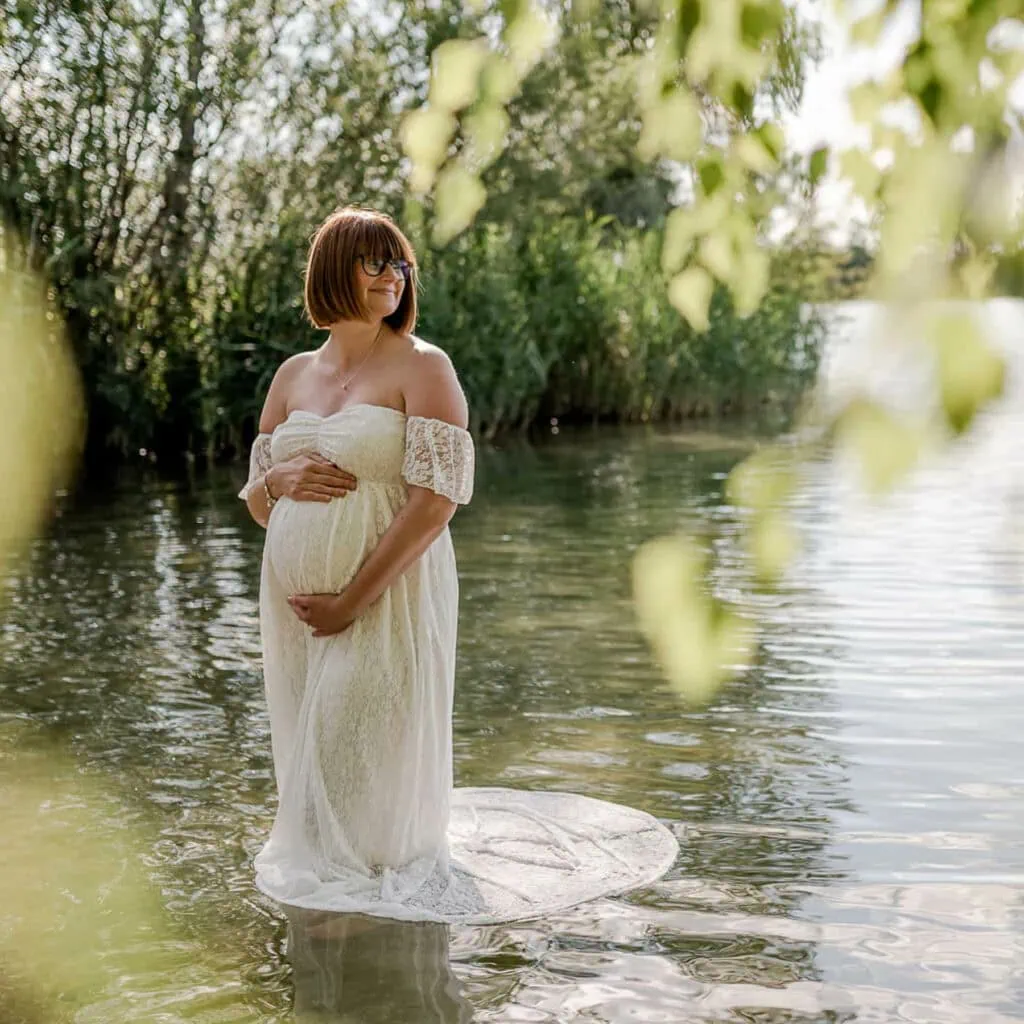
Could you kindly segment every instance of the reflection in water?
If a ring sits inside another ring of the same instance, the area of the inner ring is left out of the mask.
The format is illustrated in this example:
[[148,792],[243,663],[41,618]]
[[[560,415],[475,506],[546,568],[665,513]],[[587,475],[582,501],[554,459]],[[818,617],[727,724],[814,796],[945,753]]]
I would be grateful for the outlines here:
[[472,1021],[472,1007],[463,997],[449,961],[449,928],[441,924],[400,922],[364,916],[330,914],[283,907],[288,920],[287,946],[294,987],[294,1011],[299,1024],[459,1024]]
[[179,967],[115,972],[103,993],[67,997],[73,1021],[247,1024],[306,1020],[528,1022],[764,1022],[893,1021],[1002,1024],[1022,1015],[1024,831],[1021,818],[1024,643],[1024,422],[1018,405],[991,416],[972,449],[924,469],[907,493],[878,508],[852,502],[850,487],[827,466],[812,467],[793,507],[808,545],[779,593],[757,597],[766,620],[758,663],[705,710],[685,709],[661,682],[635,629],[629,597],[629,557],[644,540],[694,520],[716,534],[722,559],[717,585],[731,593],[744,557],[722,489],[725,475],[752,442],[736,436],[673,430],[571,431],[536,447],[481,448],[477,497],[454,521],[463,590],[454,731],[456,783],[569,790],[645,808],[675,827],[682,843],[678,864],[655,886],[534,922],[451,931],[371,921],[372,927],[290,918],[253,891],[251,861],[271,822],[275,797],[260,673],[256,593],[262,534],[233,497],[242,467],[174,483],[144,476],[84,499],[65,514],[8,587],[9,604],[0,627],[0,717],[31,722],[59,741],[109,794],[97,834],[148,836],[139,858],[176,930],[165,952]]

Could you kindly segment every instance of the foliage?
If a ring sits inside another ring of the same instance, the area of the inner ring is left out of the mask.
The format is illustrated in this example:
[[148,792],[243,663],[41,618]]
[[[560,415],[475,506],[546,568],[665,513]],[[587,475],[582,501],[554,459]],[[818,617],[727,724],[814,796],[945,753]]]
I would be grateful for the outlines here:
[[0,508],[0,574],[7,568],[10,559],[32,538],[51,509],[56,492],[65,486],[80,449],[82,400],[63,328],[37,276],[29,271],[23,249],[0,222],[0,404],[11,440],[0,447],[0,480],[4,481],[5,499]]
[[162,2],[141,9],[122,0],[111,0],[101,6],[57,3],[44,5],[4,4],[4,34],[0,72],[0,213],[9,228],[27,241],[29,265],[52,281],[89,397],[91,433],[126,449],[141,436],[156,434],[187,438],[189,426],[177,414],[170,395],[190,394],[199,386],[197,356],[190,342],[201,273],[217,236],[218,208],[211,200],[217,193],[232,129],[245,117],[245,102],[254,84],[272,71],[282,29],[294,14],[276,3],[230,1],[206,7]]
[[992,282],[992,290],[994,294],[1011,297],[1024,298],[1024,244],[1015,249],[1002,253],[998,256]]
[[[631,110],[635,64],[648,51],[659,21],[656,11],[627,3],[599,5],[585,18],[558,13],[570,28],[553,40],[527,7],[485,3],[469,10],[453,0],[408,0],[370,19],[338,1],[163,0],[139,7],[117,0],[98,5],[30,5],[4,0],[0,76],[0,215],[29,245],[29,264],[51,280],[88,395],[90,453],[214,451],[239,447],[274,361],[310,341],[296,302],[306,241],[317,219],[343,201],[367,203],[422,225],[422,246],[439,222],[433,204],[409,208],[406,189],[417,168],[403,163],[401,140],[416,137],[414,116],[431,87],[430,65],[470,68],[482,53],[481,42],[505,23],[508,61],[476,64],[481,83],[504,103],[496,126],[494,106],[467,111],[463,123],[474,130],[455,146],[464,162],[501,128],[485,160],[488,200],[479,215],[500,234],[516,238],[522,269],[541,217],[568,229],[563,258],[575,258],[573,247],[590,215],[637,227],[662,225],[681,180],[680,168],[641,156],[643,121]],[[480,366],[473,379],[494,381],[496,393],[476,391],[482,426],[518,423],[547,400],[540,377],[521,395],[505,394],[507,377]],[[764,94],[777,104],[796,101],[802,79],[804,38],[796,33]],[[469,325],[452,335],[442,309],[439,282],[425,297],[424,329],[467,353],[481,333]],[[455,289],[465,253],[431,254],[430,265]],[[503,302],[513,320],[500,324],[500,335],[517,333],[516,295],[496,297],[488,280],[491,305]],[[474,195],[473,180],[448,176],[449,194]],[[586,323],[601,323],[613,291],[598,297],[594,277],[587,287],[604,310]],[[575,396],[555,406],[588,415],[591,409]],[[696,394],[679,402],[714,407],[718,397]],[[530,328],[538,323],[541,304],[527,296]],[[547,360],[559,358],[549,337]],[[496,367],[510,354],[491,353]]]
[[716,297],[708,331],[694,331],[669,305],[659,284],[659,234],[622,229],[609,236],[601,224],[567,220],[553,223],[536,222],[526,231],[490,226],[468,232],[443,250],[431,250],[424,294],[424,328],[428,336],[444,338],[463,377],[480,425],[487,431],[528,424],[536,418],[642,421],[745,410],[773,396],[792,399],[813,379],[822,331],[819,319],[805,315],[801,294],[781,268],[775,286],[754,315],[741,320],[724,290]]
[[[552,221],[539,218],[512,228],[483,222],[443,247],[424,244],[421,334],[442,343],[457,365],[469,398],[474,429],[487,436],[529,426],[538,419],[645,421],[746,410],[766,401],[793,401],[814,377],[823,330],[820,319],[805,310],[801,291],[794,286],[794,255],[776,254],[776,284],[753,317],[739,319],[725,290],[716,297],[709,330],[700,333],[681,320],[664,297],[659,262],[659,234],[621,227],[610,233],[606,223],[567,218]],[[294,285],[301,269],[302,242],[297,231],[288,243],[282,238],[251,254],[237,278],[219,280],[208,336],[202,336],[205,432],[214,448],[244,446],[272,373],[287,354],[318,344],[322,336],[300,324],[301,309]]]
[[[946,295],[976,299],[1013,284],[1013,253],[1020,245],[1024,224],[1008,190],[1007,155],[1011,130],[1023,120],[1007,99],[1024,68],[1018,0],[922,4],[919,36],[888,78],[863,82],[850,97],[855,111],[870,126],[870,146],[840,154],[837,165],[879,220],[878,251],[860,250],[842,269],[865,268],[875,296],[917,299]],[[691,167],[692,196],[668,215],[662,253],[671,302],[696,330],[708,328],[719,284],[728,288],[739,313],[750,314],[771,286],[770,262],[758,235],[765,216],[778,201],[771,183],[787,173],[783,141],[759,96],[785,62],[789,12],[781,0],[656,0],[647,8],[656,14],[650,47],[626,61],[636,76],[636,115],[643,120],[638,151],[648,160],[675,160]],[[475,138],[480,119],[498,126],[523,76],[573,21],[529,0],[510,6],[500,34],[440,51],[428,99],[405,138],[416,188],[436,190],[438,236],[446,239],[468,227],[486,200],[483,172],[500,147],[502,131],[493,132],[486,149]],[[863,395],[838,410],[815,410],[805,432],[816,439],[801,449],[770,452],[735,473],[737,502],[745,518],[756,578],[770,582],[781,572],[793,542],[780,509],[793,485],[792,463],[835,443],[854,451],[877,486],[892,486],[915,459],[917,435],[938,425],[909,424]],[[637,558],[636,591],[640,623],[671,678],[690,696],[706,698],[732,669],[746,660],[732,641],[722,643],[722,624],[739,621],[740,611],[711,598],[714,564],[690,538],[679,538],[672,554],[660,540],[656,557]],[[919,319],[919,340],[932,360],[942,428],[955,436],[968,430],[981,409],[1001,393],[1005,369],[1000,356],[969,315],[939,316]],[[855,41],[875,43],[900,4],[885,0],[850,24]],[[810,155],[805,175],[812,184],[821,180],[836,157],[823,148]],[[901,131],[888,116],[900,103],[914,111],[914,125]],[[473,48],[473,73],[460,56]],[[813,244],[809,250],[819,261],[828,254]],[[490,87],[497,68],[503,91]],[[584,21],[594,8],[582,3]],[[463,147],[446,145],[460,136]]]
[[[634,91],[616,121],[640,120],[638,154],[646,160],[682,162],[691,168],[692,199],[671,212],[664,253],[665,268],[677,275],[669,290],[675,304],[695,326],[703,326],[715,279],[730,289],[740,310],[753,310],[767,285],[766,258],[758,243],[758,226],[779,198],[769,186],[788,170],[781,132],[772,121],[772,99],[782,95],[793,50],[809,44],[807,33],[781,0],[662,0],[637,9],[646,13],[644,46],[588,54],[589,61],[604,60],[619,99]],[[990,249],[1020,230],[1019,218],[1006,220],[1001,167],[1015,114],[1008,105],[1008,91],[1024,68],[1024,51],[1014,40],[1012,19],[1020,14],[1015,0],[989,0],[966,8],[959,3],[927,5],[919,39],[898,69],[883,82],[866,81],[851,96],[855,111],[872,121],[870,150],[842,153],[842,170],[865,200],[884,211],[879,275],[892,286],[928,253],[931,257],[915,270],[925,288],[946,280],[954,246],[971,254],[953,265],[953,274],[970,293],[976,293]],[[564,12],[525,1],[507,6],[500,33],[449,41],[437,49],[428,102],[409,119],[404,137],[415,189],[436,188],[437,236],[447,239],[470,224],[487,198],[486,172],[501,152],[510,127],[507,112],[525,91],[524,78],[551,51],[595,27],[594,5],[582,4]],[[851,26],[857,41],[875,42],[899,4],[890,0]],[[546,104],[560,131],[572,133],[578,103],[563,104],[561,89]],[[912,131],[897,130],[883,115],[904,100],[912,103],[919,122]],[[824,148],[811,155],[805,174],[814,183],[826,173],[831,155]],[[964,133],[970,132],[974,147],[965,150]]]

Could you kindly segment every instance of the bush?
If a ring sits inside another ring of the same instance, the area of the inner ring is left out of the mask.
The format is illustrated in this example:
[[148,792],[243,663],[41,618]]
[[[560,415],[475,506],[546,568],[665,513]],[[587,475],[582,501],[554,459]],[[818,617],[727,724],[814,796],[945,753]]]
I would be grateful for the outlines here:
[[[695,332],[668,303],[659,258],[661,240],[657,233],[568,218],[517,225],[478,224],[445,248],[421,247],[421,335],[450,352],[470,400],[473,429],[487,437],[547,419],[634,422],[724,414],[797,397],[815,374],[823,328],[817,316],[806,316],[797,253],[777,253],[773,287],[754,316],[739,318],[724,290],[714,295],[709,331]],[[197,380],[182,388],[139,374],[133,395],[119,389],[121,404],[130,407],[104,440],[128,452],[147,447],[168,460],[191,448],[213,456],[247,450],[269,382],[281,361],[292,353],[320,345],[325,336],[304,323],[301,288],[309,225],[297,222],[277,224],[273,234],[225,257],[196,287],[194,331],[181,342],[198,368]],[[160,426],[164,415],[148,413],[170,403],[177,426],[171,438]]]

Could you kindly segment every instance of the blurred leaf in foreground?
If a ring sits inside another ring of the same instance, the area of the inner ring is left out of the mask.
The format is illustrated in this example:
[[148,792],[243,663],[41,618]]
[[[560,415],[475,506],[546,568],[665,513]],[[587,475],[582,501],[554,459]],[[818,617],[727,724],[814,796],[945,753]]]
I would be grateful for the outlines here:
[[837,417],[834,428],[837,453],[840,458],[850,458],[855,465],[863,488],[871,495],[880,496],[890,492],[909,472],[917,462],[925,446],[926,432],[924,425],[871,400],[860,398],[850,402]]
[[669,286],[669,299],[676,308],[689,322],[695,330],[707,330],[710,324],[708,312],[714,287],[714,283],[710,275],[699,267],[691,267],[674,277]]
[[[74,1011],[104,995],[118,980],[160,967],[156,960],[174,945],[161,933],[164,917],[157,893],[142,875],[142,841],[127,822],[122,805],[55,748],[30,744],[18,729],[0,728],[0,816],[4,822],[3,865],[0,879],[0,1011],[5,1000],[36,1008],[40,1023],[75,1018]],[[111,1008],[110,1022],[133,1019]]]
[[727,484],[728,497],[747,517],[744,540],[752,562],[754,574],[760,583],[771,585],[779,580],[800,549],[796,531],[789,519],[786,503],[796,489],[795,454],[773,446],[757,452],[740,463],[730,474]]
[[45,282],[26,268],[23,252],[13,233],[0,224],[0,419],[6,442],[0,446],[0,477],[5,491],[0,506],[0,568],[39,530],[59,488],[67,482],[84,437],[83,405],[77,375],[61,323],[47,295]]
[[1003,357],[984,336],[975,319],[968,313],[944,313],[936,316],[930,325],[930,339],[935,347],[940,398],[948,425],[956,435],[969,429],[981,409],[1002,395],[1006,380],[1006,365]]
[[433,53],[433,77],[431,87],[431,101],[440,108],[454,112],[468,106],[476,99],[480,76],[488,56],[486,40],[451,39],[441,44]]
[[752,625],[733,608],[711,595],[706,577],[709,560],[704,550],[690,538],[681,535],[656,539],[644,545],[637,554],[633,567],[633,591],[639,626],[652,648],[670,683],[689,701],[699,703],[707,701],[729,675],[748,663],[753,651]]
[[442,244],[448,241],[467,227],[473,220],[486,198],[486,192],[477,175],[457,164],[448,164],[439,176],[436,189],[436,201],[437,217],[434,230],[436,240]]
[[[3,822],[3,867],[0,877],[0,1011],[48,1022],[62,1020],[108,977],[112,952],[130,948],[141,931],[159,920],[160,906],[139,875],[140,857],[126,828],[99,828],[99,821],[118,822],[120,814],[100,806],[108,799],[69,762],[54,751],[30,750],[10,726],[0,731],[0,818]],[[78,378],[60,320],[40,276],[32,272],[14,233],[0,225],[0,418],[6,439],[0,450],[0,475],[5,491],[0,508],[0,568],[38,533],[59,489],[67,482],[84,435],[84,413]]]

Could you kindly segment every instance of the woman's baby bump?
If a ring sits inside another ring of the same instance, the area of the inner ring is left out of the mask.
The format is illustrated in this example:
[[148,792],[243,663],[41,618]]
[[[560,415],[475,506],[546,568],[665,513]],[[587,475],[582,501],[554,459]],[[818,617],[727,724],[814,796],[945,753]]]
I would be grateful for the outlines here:
[[315,593],[338,592],[348,584],[379,538],[377,505],[381,496],[374,494],[375,488],[370,485],[329,502],[280,500],[274,509],[268,525],[266,541],[270,563],[282,585],[291,593]]
[[354,406],[351,414],[322,420],[309,414],[297,414],[276,431],[271,447],[275,463],[310,457],[340,468],[355,478],[355,488],[329,501],[280,499],[268,521],[267,542],[270,563],[283,586],[293,593],[337,592],[346,587],[407,496],[400,477],[404,448],[404,429],[398,425],[403,421],[393,413],[380,417],[383,430],[352,429],[367,415],[389,411]]

